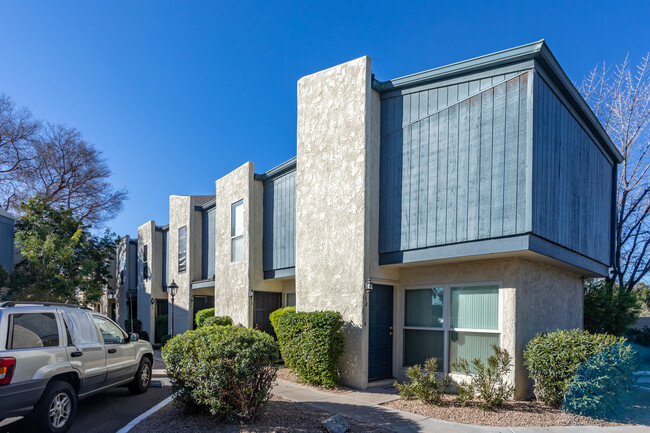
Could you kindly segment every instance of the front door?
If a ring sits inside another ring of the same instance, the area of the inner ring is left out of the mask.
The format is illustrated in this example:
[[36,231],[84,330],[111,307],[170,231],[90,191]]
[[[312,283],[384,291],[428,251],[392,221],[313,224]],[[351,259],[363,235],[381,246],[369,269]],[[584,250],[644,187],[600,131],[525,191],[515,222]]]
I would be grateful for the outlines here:
[[254,294],[254,307],[253,328],[266,332],[274,337],[276,336],[270,321],[269,316],[272,312],[282,307],[281,297],[281,293],[265,292],[260,292],[256,291]]
[[393,344],[393,286],[379,285],[375,284],[370,292],[369,299],[369,366],[368,379],[371,380],[383,379],[393,377],[392,368]]

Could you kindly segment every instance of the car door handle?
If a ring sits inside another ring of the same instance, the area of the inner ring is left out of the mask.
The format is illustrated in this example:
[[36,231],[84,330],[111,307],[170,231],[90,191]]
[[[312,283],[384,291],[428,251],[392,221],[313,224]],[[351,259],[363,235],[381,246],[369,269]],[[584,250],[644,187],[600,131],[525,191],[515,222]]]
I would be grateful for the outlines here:
[[116,353],[117,350],[113,348],[114,349],[108,349],[108,352],[109,354]]
[[71,357],[79,357],[83,355],[83,353],[79,351],[75,351],[70,353]]

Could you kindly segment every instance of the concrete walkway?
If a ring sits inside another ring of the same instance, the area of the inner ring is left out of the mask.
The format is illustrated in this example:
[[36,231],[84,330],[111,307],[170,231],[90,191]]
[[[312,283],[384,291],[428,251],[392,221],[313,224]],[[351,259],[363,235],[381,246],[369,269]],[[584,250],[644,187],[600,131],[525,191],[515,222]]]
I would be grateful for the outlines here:
[[389,392],[387,388],[374,388],[364,391],[356,391],[341,395],[321,391],[282,380],[277,380],[277,385],[272,389],[273,394],[289,400],[309,405],[322,410],[341,415],[362,422],[372,424],[390,431],[402,433],[420,432],[443,433],[558,433],[584,433],[588,432],[609,433],[650,433],[650,427],[636,427],[630,426],[608,427],[497,427],[477,426],[448,422],[386,407],[380,404],[399,398],[393,393]]

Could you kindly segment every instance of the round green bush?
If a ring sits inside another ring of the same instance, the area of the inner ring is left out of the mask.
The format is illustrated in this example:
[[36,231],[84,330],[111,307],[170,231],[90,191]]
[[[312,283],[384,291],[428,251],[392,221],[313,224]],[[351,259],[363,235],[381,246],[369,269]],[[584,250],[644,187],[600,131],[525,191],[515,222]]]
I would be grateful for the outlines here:
[[209,309],[205,309],[198,311],[195,315],[195,319],[196,327],[199,328],[203,326],[206,319],[215,315],[215,309],[213,308],[207,308]]
[[162,354],[172,386],[175,401],[179,404],[210,413],[233,422],[237,421],[248,422],[255,420],[262,412],[269,397],[269,392],[276,375],[276,367],[278,348],[272,337],[265,333],[247,328],[227,326],[205,326],[198,329],[176,336],[163,347]]
[[561,330],[550,333],[539,334],[528,342],[524,353],[525,363],[532,378],[535,382],[534,388],[537,399],[555,407],[559,407],[563,404],[566,390],[578,367],[596,354],[602,352],[615,345],[625,342],[624,338],[603,334],[592,334],[587,331],[575,330]]
[[338,362],[344,351],[344,336],[342,330],[344,323],[340,313],[331,311],[297,312],[289,310],[282,313],[275,328],[282,355],[286,365],[297,374],[298,378],[306,383],[328,387],[337,386],[340,378],[338,366]]
[[149,336],[147,332],[143,330],[141,330],[137,332],[138,336],[140,340],[150,341],[149,338]]
[[161,346],[163,346],[164,347],[168,341],[170,341],[172,337],[171,336],[169,333],[161,338]]
[[233,322],[231,318],[227,316],[212,316],[205,319],[202,326],[206,327],[209,326],[232,326]]

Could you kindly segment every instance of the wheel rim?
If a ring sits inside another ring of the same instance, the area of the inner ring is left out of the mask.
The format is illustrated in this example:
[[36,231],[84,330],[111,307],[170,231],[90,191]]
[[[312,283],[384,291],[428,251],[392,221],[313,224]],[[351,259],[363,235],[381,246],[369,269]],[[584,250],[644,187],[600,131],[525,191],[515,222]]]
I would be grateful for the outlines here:
[[49,409],[49,422],[52,427],[57,429],[62,427],[69,421],[72,405],[72,403],[69,395],[64,392],[57,394],[51,402]]
[[141,374],[141,382],[142,386],[147,387],[150,381],[150,369],[148,365],[144,363],[143,368]]

